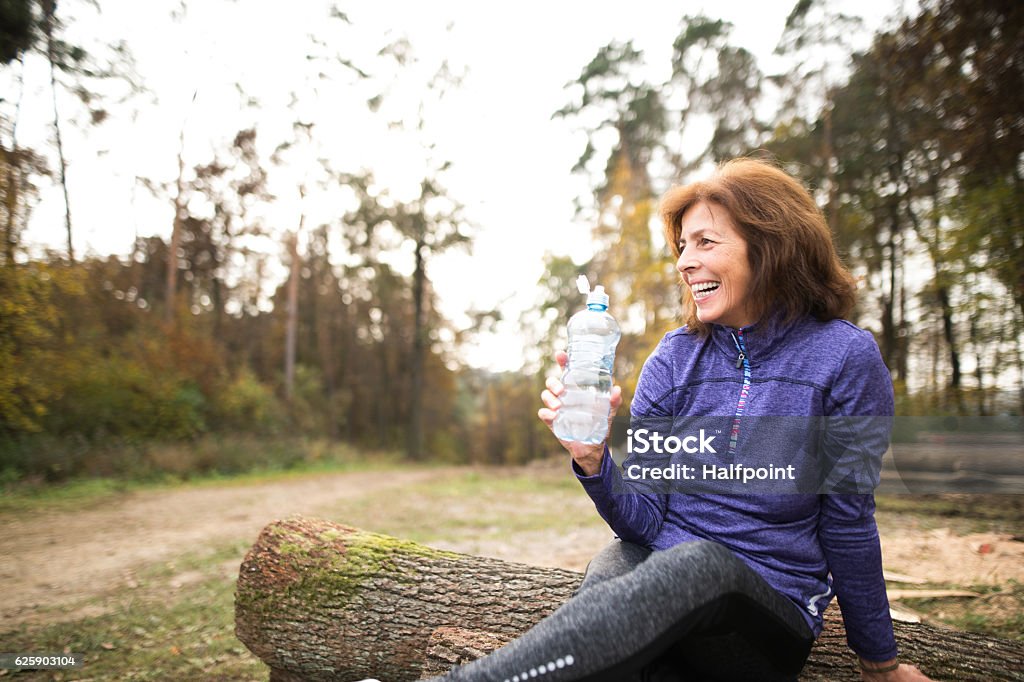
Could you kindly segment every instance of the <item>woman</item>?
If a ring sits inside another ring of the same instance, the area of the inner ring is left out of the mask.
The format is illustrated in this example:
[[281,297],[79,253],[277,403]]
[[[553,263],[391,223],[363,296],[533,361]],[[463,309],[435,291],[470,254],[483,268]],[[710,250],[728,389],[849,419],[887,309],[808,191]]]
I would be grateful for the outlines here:
[[[741,495],[648,493],[621,494],[622,475],[605,446],[560,441],[571,454],[574,472],[618,538],[591,562],[579,592],[557,611],[515,641],[487,657],[452,671],[445,679],[520,682],[538,677],[553,680],[796,680],[822,625],[822,614],[833,596],[839,597],[849,645],[857,655],[864,681],[927,681],[915,667],[899,662],[888,609],[872,494]],[[633,421],[668,417],[714,415],[733,418],[727,453],[739,463],[759,445],[740,425],[742,417],[781,416],[822,417],[892,416],[892,384],[871,334],[843,320],[854,305],[854,282],[840,262],[819,209],[801,184],[772,164],[742,158],[724,164],[707,180],[670,190],[662,200],[661,215],[682,278],[685,326],[666,335],[644,365],[630,410]],[[561,382],[551,377],[538,415],[550,428],[560,406]],[[622,401],[617,386],[612,394],[612,414]],[[884,442],[868,454],[877,461],[884,450]]]

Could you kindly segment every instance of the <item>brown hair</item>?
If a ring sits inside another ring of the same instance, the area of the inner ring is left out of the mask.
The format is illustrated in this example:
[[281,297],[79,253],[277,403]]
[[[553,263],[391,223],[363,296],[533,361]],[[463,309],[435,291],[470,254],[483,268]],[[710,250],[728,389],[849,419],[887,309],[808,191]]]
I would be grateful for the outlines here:
[[[855,303],[855,281],[840,260],[822,213],[807,190],[801,183],[772,163],[758,159],[740,158],[722,163],[708,179],[672,188],[662,197],[659,211],[664,224],[665,237],[678,260],[682,215],[699,201],[717,204],[729,213],[745,241],[752,274],[749,294],[753,309],[760,316],[773,309],[781,309],[787,321],[809,313],[821,321],[847,317]],[[696,308],[689,287],[683,286],[683,320],[692,332],[707,335],[710,328],[698,320]]]

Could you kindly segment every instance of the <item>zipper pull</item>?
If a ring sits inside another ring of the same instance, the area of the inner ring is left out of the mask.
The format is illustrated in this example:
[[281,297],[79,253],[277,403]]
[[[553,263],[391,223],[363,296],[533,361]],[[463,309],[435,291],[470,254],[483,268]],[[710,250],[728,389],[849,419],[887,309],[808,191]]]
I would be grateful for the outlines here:
[[731,332],[730,331],[730,335],[738,352],[738,354],[735,366],[738,369],[742,367],[743,362],[746,357],[742,347],[735,333]]

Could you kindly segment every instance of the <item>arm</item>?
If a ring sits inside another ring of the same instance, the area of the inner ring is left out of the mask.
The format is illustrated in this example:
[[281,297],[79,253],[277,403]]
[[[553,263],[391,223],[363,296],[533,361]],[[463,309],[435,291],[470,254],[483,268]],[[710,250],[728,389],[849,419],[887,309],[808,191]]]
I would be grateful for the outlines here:
[[823,497],[818,534],[832,577],[832,583],[842,614],[849,645],[864,661],[881,663],[895,658],[897,653],[883,577],[880,545],[874,517],[874,500],[872,495],[827,495]]
[[[841,487],[838,492],[823,495],[818,534],[833,580],[833,585],[842,614],[849,646],[858,654],[863,680],[870,682],[920,681],[928,679],[914,667],[896,662],[897,650],[882,571],[882,560],[878,532],[874,517],[875,504],[872,492],[844,493]],[[852,343],[831,393],[830,419],[839,418],[840,427],[830,430],[828,449],[850,459],[848,465],[854,489],[861,490],[865,482],[875,486],[882,456],[888,446],[887,418],[895,412],[891,379],[873,339],[866,333]],[[882,417],[882,420],[844,420],[845,417]]]
[[589,477],[574,463],[574,470],[584,489],[592,499],[598,512],[617,536],[626,541],[649,547],[660,531],[665,515],[668,500],[662,495],[622,492],[627,489],[621,478],[621,473],[606,448],[599,471]]
[[[667,502],[666,496],[623,491],[626,487],[605,443],[598,445],[589,445],[573,442],[559,441],[571,455],[573,469],[585,490],[594,502],[598,512],[616,534],[624,540],[646,546],[650,545],[659,532],[664,519]],[[633,403],[634,415],[639,405],[645,405],[653,383],[665,380],[666,373],[650,369],[655,366],[662,366],[655,351],[643,367]],[[545,405],[537,414],[550,429],[560,404],[558,397],[565,388],[557,378],[549,378],[541,398]],[[621,404],[621,391],[616,385],[612,393],[612,416]],[[564,367],[567,357],[561,352],[555,355],[560,367]]]

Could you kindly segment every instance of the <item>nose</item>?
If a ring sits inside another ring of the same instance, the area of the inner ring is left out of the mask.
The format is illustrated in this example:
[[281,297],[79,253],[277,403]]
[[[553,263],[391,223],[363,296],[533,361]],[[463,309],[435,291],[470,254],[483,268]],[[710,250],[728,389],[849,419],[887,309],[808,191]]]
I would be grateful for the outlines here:
[[696,257],[696,251],[688,247],[684,247],[679,256],[675,265],[676,269],[681,273],[684,274],[688,271],[695,269],[698,265]]

